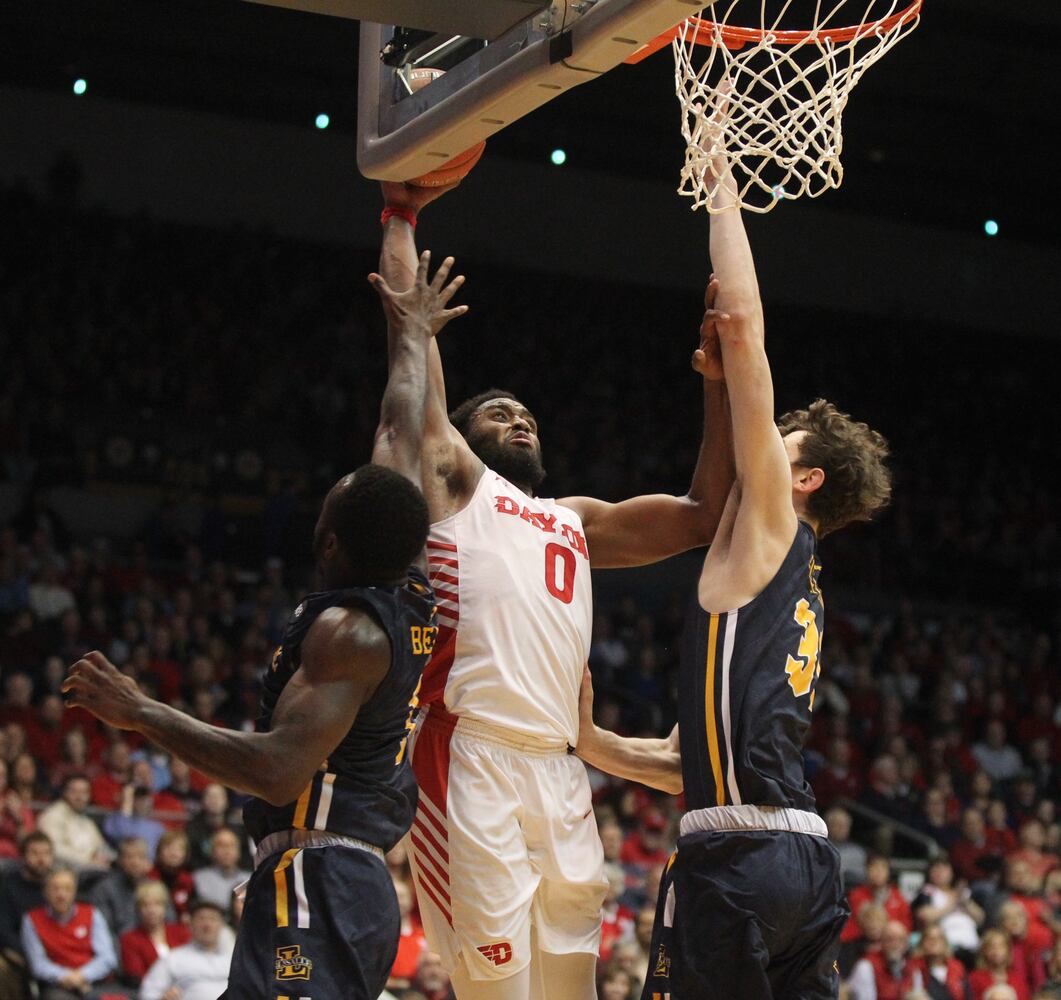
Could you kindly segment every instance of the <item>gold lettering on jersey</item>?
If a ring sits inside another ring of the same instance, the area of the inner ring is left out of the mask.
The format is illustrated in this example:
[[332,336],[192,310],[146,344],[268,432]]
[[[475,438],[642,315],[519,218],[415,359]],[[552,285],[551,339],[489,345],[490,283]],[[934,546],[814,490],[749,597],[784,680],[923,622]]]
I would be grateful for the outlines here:
[[789,679],[789,683],[796,697],[802,697],[810,692],[814,679],[820,671],[821,632],[816,621],[816,615],[805,598],[801,598],[794,609],[793,618],[803,631],[796,656],[788,655],[785,669]]
[[[416,711],[419,705],[419,692],[421,688],[423,678],[422,674],[408,704],[409,710],[405,725],[406,732],[401,741],[395,760],[395,766],[399,765],[403,761],[409,736],[416,729]],[[425,627],[425,631],[429,630]]]
[[413,655],[430,655],[433,651],[434,645],[437,635],[437,627],[431,626],[410,626],[410,638]]

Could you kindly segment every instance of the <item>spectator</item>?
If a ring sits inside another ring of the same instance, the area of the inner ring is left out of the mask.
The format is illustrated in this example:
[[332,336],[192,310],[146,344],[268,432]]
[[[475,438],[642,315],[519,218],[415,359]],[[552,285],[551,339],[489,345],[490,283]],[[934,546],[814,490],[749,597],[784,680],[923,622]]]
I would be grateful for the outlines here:
[[227,791],[219,784],[211,783],[205,786],[201,794],[199,811],[188,823],[186,828],[190,849],[190,865],[194,869],[209,863],[212,849],[212,840],[215,832],[224,827],[235,829],[235,825],[229,822],[229,800]]
[[985,724],[983,740],[973,745],[972,753],[979,766],[996,782],[1005,782],[1017,777],[1023,766],[1020,754],[1014,747],[1008,744],[1005,724],[1000,719],[991,719]]
[[98,827],[86,814],[90,800],[91,788],[88,779],[83,776],[72,775],[64,782],[61,799],[46,808],[39,816],[38,827],[51,838],[57,860],[78,870],[85,869],[97,869],[106,867],[112,856]]
[[639,826],[624,839],[620,856],[623,865],[633,869],[642,875],[651,865],[666,862],[669,856],[669,851],[665,842],[666,820],[658,809],[649,809],[642,814]]
[[1000,856],[988,842],[984,820],[980,811],[974,808],[968,808],[963,811],[961,819],[961,836],[951,849],[950,856],[955,871],[960,879],[970,883],[974,883],[989,877],[992,867],[996,869]]
[[119,937],[136,926],[137,918],[135,897],[137,889],[147,876],[151,866],[146,843],[141,838],[131,837],[119,841],[115,868],[106,874],[94,884],[89,895],[89,901],[103,916],[117,944]]
[[412,987],[421,993],[428,1000],[454,1000],[454,995],[449,977],[444,968],[440,956],[427,950],[421,956],[417,974]]
[[973,901],[969,888],[963,883],[955,884],[953,867],[945,856],[933,860],[929,866],[926,880],[913,904],[913,912],[921,926],[927,928],[937,925],[946,938],[949,948],[958,952],[971,962],[979,946],[979,928],[983,922],[984,914],[979,905]]
[[215,1000],[226,990],[233,948],[232,933],[225,934],[224,909],[206,900],[199,900],[191,907],[190,942],[175,948],[160,956],[143,979],[138,1000]]
[[8,786],[8,765],[6,760],[0,757],[0,861],[19,857],[19,844],[22,838],[33,831],[35,827],[33,814],[16,790]]
[[1045,878],[1046,874],[1060,865],[1058,855],[1044,851],[1046,832],[1042,823],[1033,817],[1023,822],[1019,832],[1019,848],[1006,859],[1015,858],[1025,863],[1034,876],[1040,879]]
[[9,790],[15,793],[26,808],[32,808],[33,803],[43,798],[45,793],[41,786],[37,764],[35,758],[27,752],[18,752],[10,763],[9,778]]
[[400,934],[397,953],[387,984],[389,989],[398,989],[408,987],[416,975],[422,953],[427,950],[426,938],[418,916],[414,911],[414,898],[412,889],[409,883],[403,880],[394,880],[400,916]]
[[101,808],[111,810],[118,809],[121,803],[123,790],[130,783],[132,771],[131,752],[128,744],[123,740],[117,740],[106,748],[103,754],[104,769],[93,778],[91,785],[91,797],[93,804]]
[[130,838],[137,838],[145,843],[150,856],[153,856],[161,837],[166,831],[165,827],[151,816],[154,802],[154,794],[151,788],[132,784],[123,789],[120,811],[109,813],[104,820],[103,831],[112,844]]
[[1040,989],[1054,990],[1061,994],[1061,935],[1055,941],[1047,957],[1045,970],[1046,978]]
[[828,756],[825,766],[820,769],[811,782],[818,808],[824,809],[830,806],[838,798],[858,799],[862,791],[862,782],[852,765],[852,756],[851,745],[847,737],[837,737],[830,740]]
[[880,951],[884,930],[888,922],[888,917],[883,907],[871,902],[861,906],[857,916],[858,928],[861,934],[859,938],[841,942],[838,961],[841,977],[845,980],[850,976],[856,963],[863,957]]
[[1020,903],[1010,899],[999,908],[998,919],[999,928],[1009,937],[1014,972],[1033,989],[1045,980],[1045,964],[1043,959],[1053,942],[1053,936],[1044,925],[1038,923],[1035,933],[1030,934],[1028,913]]
[[619,940],[629,940],[633,935],[635,912],[617,902],[624,889],[624,878],[621,872],[612,871],[607,872],[608,888],[602,907],[603,918],[599,953],[601,961],[606,962],[610,959],[613,947]]
[[892,919],[885,927],[880,951],[869,954],[857,963],[849,981],[853,1000],[902,1000],[911,990],[922,988],[922,976],[919,962],[908,955],[909,932],[904,924]]
[[161,837],[155,855],[155,866],[149,874],[150,879],[161,881],[168,890],[171,902],[177,917],[182,920],[187,913],[195,890],[194,878],[187,866],[189,849],[187,835],[181,830],[166,831]]
[[214,834],[211,844],[211,852],[212,864],[193,873],[196,898],[212,903],[226,913],[230,910],[233,889],[250,878],[250,872],[240,867],[240,842],[235,832],[227,828],[221,828]]
[[40,1000],[95,1000],[101,995],[97,987],[110,977],[117,965],[111,934],[101,914],[91,905],[75,902],[76,876],[70,867],[56,867],[47,874],[44,885],[45,904],[26,913],[23,918],[21,933],[23,948],[31,975],[40,988]]
[[850,841],[850,834],[852,822],[850,813],[841,807],[837,806],[828,810],[825,815],[830,841],[837,850],[840,856],[842,877],[844,888],[848,889],[865,881],[866,875],[867,852],[862,846]]
[[875,853],[868,858],[866,869],[867,879],[865,884],[854,888],[848,894],[848,902],[851,914],[841,934],[841,941],[857,940],[862,934],[857,921],[858,911],[870,901],[883,907],[889,919],[900,923],[909,931],[913,929],[913,924],[910,906],[891,882],[891,870],[889,860],[883,855]]
[[931,925],[924,930],[920,943],[918,963],[921,974],[923,987],[931,1000],[966,1000],[966,991],[967,987],[965,966],[958,959],[954,958],[946,936],[939,925]]
[[20,844],[21,865],[8,871],[0,881],[0,997],[23,997],[28,987],[26,976],[26,958],[22,949],[21,934],[22,919],[25,913],[44,904],[43,885],[45,875],[54,866],[54,857],[50,841],[44,833],[36,832],[25,836]]
[[891,754],[882,754],[874,760],[869,773],[869,786],[862,794],[861,801],[864,805],[889,818],[903,822],[908,820],[910,811],[908,802],[901,793],[899,768],[896,759]]
[[605,971],[598,986],[598,1000],[633,1000],[634,994],[634,983],[629,974],[621,968],[612,968]]
[[187,943],[191,937],[187,924],[167,921],[167,913],[170,907],[170,898],[165,886],[159,881],[144,881],[136,888],[135,901],[137,921],[135,926],[120,935],[121,968],[124,982],[132,986],[139,986],[143,978],[159,958],[169,954],[172,949]]
[[949,851],[961,836],[958,827],[947,819],[947,802],[943,791],[937,788],[930,788],[922,796],[920,810],[913,824],[919,831],[930,837],[945,851]]
[[1008,984],[1016,992],[1017,1000],[1029,1000],[1030,990],[1027,981],[1013,969],[1012,955],[1010,941],[1004,932],[993,929],[985,932],[982,938],[977,968],[969,974],[970,1000],[986,1000],[987,989],[998,983]]

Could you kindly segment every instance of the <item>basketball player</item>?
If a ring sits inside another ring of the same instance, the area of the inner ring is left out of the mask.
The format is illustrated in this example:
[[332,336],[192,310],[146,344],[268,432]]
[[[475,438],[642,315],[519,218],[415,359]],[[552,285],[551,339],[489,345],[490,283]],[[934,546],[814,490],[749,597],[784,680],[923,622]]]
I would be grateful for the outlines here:
[[[579,684],[589,649],[592,616],[590,566],[629,566],[652,562],[710,541],[732,476],[726,447],[701,455],[688,497],[645,496],[614,505],[586,497],[543,499],[536,494],[544,476],[536,418],[513,394],[493,388],[466,401],[447,418],[444,381],[438,351],[434,350],[423,447],[423,486],[431,517],[427,559],[438,602],[439,636],[421,688],[422,713],[412,756],[421,796],[410,842],[419,903],[428,940],[451,973],[459,1000],[525,1000],[529,995],[557,1000],[592,1000],[606,880],[585,767],[567,752],[577,741]],[[416,256],[413,234],[417,211],[440,192],[385,183],[384,236],[380,270],[396,289],[412,280]],[[726,421],[724,385],[706,383],[705,418],[713,428]],[[726,445],[729,434],[715,433],[712,439]]]
[[728,381],[737,476],[705,563],[683,637],[678,691],[679,725],[667,740],[627,740],[593,726],[587,673],[578,755],[602,770],[674,792],[683,786],[689,811],[682,818],[678,845],[661,886],[643,1000],[817,999],[837,996],[839,935],[847,916],[840,880],[840,864],[804,776],[801,748],[811,720],[822,640],[823,602],[818,583],[817,539],[852,522],[866,520],[886,504],[891,490],[885,439],[821,399],[774,422],[772,378],[764,347],[763,318],[752,257],[725,158],[714,163],[722,183],[711,221],[710,251],[718,279],[716,330],[694,355],[694,366],[706,376]]
[[243,815],[258,848],[225,994],[231,1000],[255,1000],[282,995],[375,1000],[381,994],[398,947],[398,902],[382,855],[407,832],[415,811],[416,789],[405,746],[422,671],[436,632],[432,592],[424,572],[423,549],[428,527],[427,510],[418,484],[428,340],[465,307],[445,308],[460,280],[444,285],[452,261],[445,262],[429,284],[425,252],[411,290],[397,295],[373,275],[390,320],[390,371],[371,463],[342,478],[327,495],[315,529],[314,549],[322,591],[307,596],[295,610],[266,675],[257,732],[247,733],[212,727],[147,697],[97,651],[76,662],[63,685],[69,704],[83,706],[112,726],[135,730],[218,782],[254,795]]

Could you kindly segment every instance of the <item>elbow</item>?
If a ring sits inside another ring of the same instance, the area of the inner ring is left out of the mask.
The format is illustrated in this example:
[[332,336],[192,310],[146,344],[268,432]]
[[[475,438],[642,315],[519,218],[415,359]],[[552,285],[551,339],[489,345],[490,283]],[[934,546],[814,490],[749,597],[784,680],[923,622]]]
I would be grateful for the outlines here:
[[676,774],[666,776],[660,784],[660,790],[670,795],[677,796],[683,793],[684,787],[684,783],[680,771]]
[[270,762],[267,772],[258,783],[258,787],[251,790],[255,795],[274,807],[280,808],[289,804],[297,799],[312,778],[312,773],[306,774],[291,769],[289,764],[281,762]]

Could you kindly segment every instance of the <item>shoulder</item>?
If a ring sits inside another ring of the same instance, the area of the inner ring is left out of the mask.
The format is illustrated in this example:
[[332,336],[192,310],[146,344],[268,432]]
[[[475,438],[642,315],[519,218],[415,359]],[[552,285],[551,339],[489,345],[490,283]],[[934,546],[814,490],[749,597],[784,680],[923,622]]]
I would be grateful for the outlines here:
[[311,627],[302,645],[302,666],[315,673],[328,674],[340,671],[347,672],[353,657],[361,664],[366,660],[375,665],[389,665],[391,649],[390,638],[379,620],[365,608],[358,606],[335,606],[323,611]]

